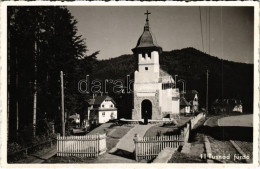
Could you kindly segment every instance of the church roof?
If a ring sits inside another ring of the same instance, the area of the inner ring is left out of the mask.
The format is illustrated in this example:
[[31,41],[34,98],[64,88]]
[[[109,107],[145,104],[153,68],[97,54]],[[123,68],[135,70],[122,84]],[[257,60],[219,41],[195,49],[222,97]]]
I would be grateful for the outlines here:
[[157,43],[155,36],[153,35],[151,31],[150,32],[149,25],[148,27],[147,25],[148,29],[145,29],[144,27],[144,31],[143,33],[138,40],[136,47],[136,48],[149,47],[156,47],[161,48]]
[[133,49],[131,50],[134,52],[140,49],[155,49],[159,51],[160,53],[162,49],[159,45],[158,45],[155,37],[152,33],[149,26],[149,20],[147,15],[146,23],[144,27],[144,30],[142,34],[138,40],[136,47]]
[[159,78],[159,82],[166,83],[174,83],[174,80],[171,75],[162,69],[160,68],[159,74],[160,80]]
[[171,76],[169,73],[160,68],[160,69],[159,73],[160,77]]

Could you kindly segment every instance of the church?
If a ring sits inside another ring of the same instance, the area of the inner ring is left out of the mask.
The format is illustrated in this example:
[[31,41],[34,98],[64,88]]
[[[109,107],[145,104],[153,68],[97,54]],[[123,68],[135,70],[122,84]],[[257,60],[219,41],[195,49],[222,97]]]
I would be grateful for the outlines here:
[[172,76],[165,71],[160,68],[159,59],[162,52],[162,48],[158,45],[149,25],[149,19],[148,17],[150,13],[147,11],[145,14],[147,15],[146,22],[144,27],[144,31],[138,40],[136,47],[132,49],[133,52],[138,62],[137,69],[134,74],[134,92],[133,101],[134,107],[132,111],[132,120],[139,120],[144,119],[145,124],[149,121],[158,120],[162,120],[165,118],[170,118],[179,113],[180,105],[180,95],[179,90],[176,86],[176,83]]

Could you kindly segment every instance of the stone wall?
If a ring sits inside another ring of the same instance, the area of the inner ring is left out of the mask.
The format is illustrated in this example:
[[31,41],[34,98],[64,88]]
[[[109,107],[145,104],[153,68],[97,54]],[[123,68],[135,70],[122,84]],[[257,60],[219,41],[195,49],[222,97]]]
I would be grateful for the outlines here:
[[162,115],[160,106],[159,105],[159,92],[160,91],[156,90],[155,96],[138,96],[136,91],[135,93],[134,91],[134,107],[132,115],[132,119],[135,120],[140,120],[141,118],[141,105],[143,100],[147,100],[151,101],[152,105],[152,120],[158,120],[162,119]]

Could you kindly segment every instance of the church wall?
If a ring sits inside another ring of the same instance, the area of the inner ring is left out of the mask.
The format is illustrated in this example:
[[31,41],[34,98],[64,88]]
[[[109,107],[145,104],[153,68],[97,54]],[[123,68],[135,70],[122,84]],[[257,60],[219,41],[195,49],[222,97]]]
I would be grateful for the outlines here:
[[[139,62],[137,63],[142,64],[158,64],[159,66],[159,53],[156,51],[152,51],[152,52],[148,52],[140,53],[138,55],[138,60]],[[149,57],[149,53],[150,53],[150,56],[152,57]]]
[[[137,71],[135,73],[135,83],[145,83],[158,82],[159,76],[159,72],[151,71],[142,71],[144,72],[140,71],[141,72]],[[149,67],[152,67],[152,65],[147,65],[145,66],[139,66],[143,69],[145,69],[145,67],[148,67],[148,69],[153,69]]]
[[149,92],[146,96],[144,95],[140,96],[138,92],[135,91],[134,94],[134,107],[132,115],[132,119],[135,120],[141,120],[142,115],[141,117],[142,112],[141,111],[141,107],[142,101],[147,99],[147,100],[151,101],[152,105],[152,120],[158,120],[162,119],[161,107],[159,105],[159,91],[157,90],[154,94],[154,96],[149,95]]
[[160,103],[162,108],[162,112],[165,112],[172,113],[172,89],[165,89],[167,90],[162,90],[162,101]]
[[159,89],[159,87],[158,83],[141,83],[137,84],[139,83],[134,83],[134,91],[147,92],[147,91],[152,92],[157,92],[155,91]]

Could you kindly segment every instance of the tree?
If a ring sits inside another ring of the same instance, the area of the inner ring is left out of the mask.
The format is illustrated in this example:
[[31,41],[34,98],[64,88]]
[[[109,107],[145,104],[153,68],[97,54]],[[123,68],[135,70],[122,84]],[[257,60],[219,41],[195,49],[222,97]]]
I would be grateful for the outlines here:
[[[20,126],[19,131],[21,132],[23,126],[33,123],[33,117],[36,117],[36,121],[46,118],[50,120],[59,119],[60,95],[60,91],[59,72],[62,70],[65,74],[65,96],[68,95],[71,99],[65,99],[65,106],[67,101],[69,106],[66,106],[66,111],[74,110],[77,105],[70,104],[70,100],[79,100],[79,93],[74,93],[77,86],[77,73],[82,78],[81,71],[84,67],[83,63],[89,63],[93,61],[98,52],[93,54],[89,58],[86,54],[87,50],[85,41],[81,36],[77,34],[77,22],[66,7],[48,7],[8,6],[8,13],[8,71],[9,115],[9,136],[12,137],[16,131],[16,126]],[[88,64],[88,69],[84,73],[91,72],[92,66]],[[33,111],[33,103],[36,103],[37,97],[37,103],[35,107],[35,111]],[[82,104],[82,101],[76,104]]]

